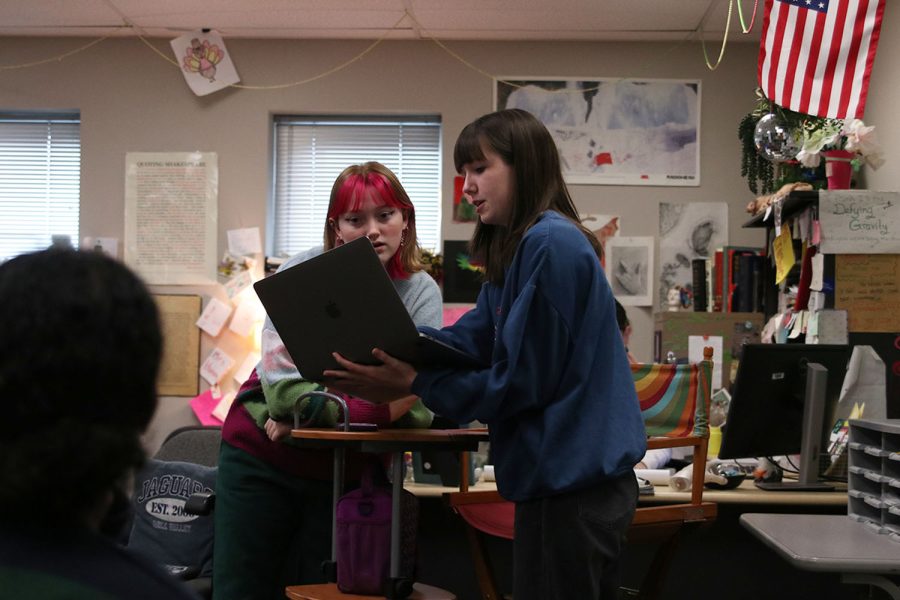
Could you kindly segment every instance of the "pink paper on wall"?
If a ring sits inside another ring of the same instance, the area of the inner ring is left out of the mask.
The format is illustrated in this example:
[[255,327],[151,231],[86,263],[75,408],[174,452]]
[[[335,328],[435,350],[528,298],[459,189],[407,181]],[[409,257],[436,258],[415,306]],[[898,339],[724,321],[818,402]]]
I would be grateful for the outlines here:
[[213,395],[211,388],[190,400],[189,404],[195,415],[203,426],[220,426],[223,422],[212,415],[212,412],[220,401],[219,397]]
[[444,307],[443,312],[443,326],[448,326],[453,324],[464,314],[474,307],[468,306],[464,306],[462,307]]

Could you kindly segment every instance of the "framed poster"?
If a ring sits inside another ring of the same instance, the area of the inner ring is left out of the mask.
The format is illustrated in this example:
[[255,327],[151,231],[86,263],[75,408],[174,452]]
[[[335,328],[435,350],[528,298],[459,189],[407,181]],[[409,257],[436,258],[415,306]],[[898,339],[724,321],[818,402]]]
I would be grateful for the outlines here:
[[658,310],[668,310],[667,294],[673,289],[684,290],[693,288],[692,260],[698,258],[714,260],[716,249],[728,245],[728,204],[721,202],[705,202],[679,203],[659,202],[659,266],[657,302]]
[[605,244],[606,258],[606,273],[614,295],[622,305],[648,306],[653,304],[653,273],[654,237],[619,237],[609,237]]
[[547,127],[557,144],[566,182],[573,184],[594,184],[692,186],[700,186],[700,80],[640,79],[533,78],[510,76],[495,79],[494,104],[496,109],[519,108],[534,114]]

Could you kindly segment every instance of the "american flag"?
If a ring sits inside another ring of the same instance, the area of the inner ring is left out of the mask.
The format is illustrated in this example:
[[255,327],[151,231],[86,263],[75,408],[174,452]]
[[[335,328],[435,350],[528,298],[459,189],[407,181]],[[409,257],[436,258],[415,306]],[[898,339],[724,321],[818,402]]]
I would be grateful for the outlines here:
[[758,81],[766,97],[780,105],[794,111],[822,117],[839,118],[862,118],[868,89],[870,73],[878,42],[885,0],[766,0],[758,66]]

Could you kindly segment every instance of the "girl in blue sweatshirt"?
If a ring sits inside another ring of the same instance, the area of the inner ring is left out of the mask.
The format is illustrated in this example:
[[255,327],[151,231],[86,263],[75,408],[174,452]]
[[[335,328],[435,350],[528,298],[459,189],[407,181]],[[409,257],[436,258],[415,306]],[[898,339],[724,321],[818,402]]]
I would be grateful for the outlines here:
[[613,296],[600,263],[599,241],[581,223],[562,176],[557,148],[545,126],[527,111],[513,109],[487,114],[463,128],[454,148],[454,162],[479,218],[471,243],[472,253],[483,260],[486,279],[475,306],[454,325],[441,330],[421,329],[445,342],[482,358],[490,367],[478,370],[416,369],[376,349],[372,353],[385,364],[373,367],[356,364],[335,355],[345,370],[326,372],[337,388],[372,401],[387,401],[413,392],[433,411],[463,423],[476,419],[489,425],[498,489],[504,497],[516,503],[513,595],[517,600],[567,598],[615,598],[617,561],[639,496],[633,468],[645,453],[645,431],[625,350],[617,325]]

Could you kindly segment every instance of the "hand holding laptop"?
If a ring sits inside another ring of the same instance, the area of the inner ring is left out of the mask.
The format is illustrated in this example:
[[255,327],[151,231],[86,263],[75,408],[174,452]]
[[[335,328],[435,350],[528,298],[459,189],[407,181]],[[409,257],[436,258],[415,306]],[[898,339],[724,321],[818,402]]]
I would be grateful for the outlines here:
[[339,370],[327,369],[323,373],[330,388],[355,396],[375,404],[380,404],[396,400],[410,394],[411,387],[416,375],[414,367],[410,364],[395,358],[375,347],[372,351],[372,356],[383,364],[379,365],[364,365],[350,361],[337,352],[333,353],[333,357],[343,369]]

